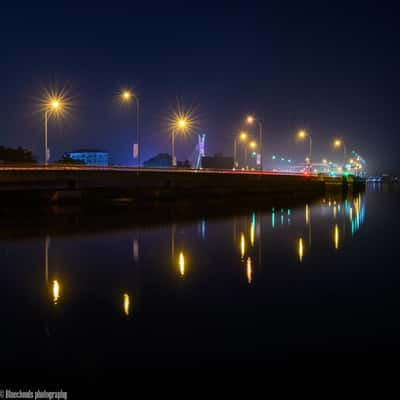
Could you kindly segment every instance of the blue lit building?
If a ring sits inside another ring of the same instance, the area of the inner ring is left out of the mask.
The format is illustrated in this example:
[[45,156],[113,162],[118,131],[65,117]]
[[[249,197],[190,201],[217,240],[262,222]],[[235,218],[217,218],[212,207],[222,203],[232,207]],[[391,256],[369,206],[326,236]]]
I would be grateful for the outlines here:
[[64,155],[74,160],[78,161],[82,161],[85,165],[92,166],[109,166],[109,153],[101,150],[86,149],[82,149],[71,152],[67,153]]

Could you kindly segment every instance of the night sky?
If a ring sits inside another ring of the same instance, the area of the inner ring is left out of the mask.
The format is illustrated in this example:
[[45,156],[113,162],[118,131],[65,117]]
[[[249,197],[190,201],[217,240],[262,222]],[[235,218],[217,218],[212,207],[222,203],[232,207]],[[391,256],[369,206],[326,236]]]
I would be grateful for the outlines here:
[[178,160],[190,157],[196,142],[196,132],[207,133],[207,153],[232,154],[232,134],[241,128],[241,122],[247,113],[253,113],[265,122],[264,159],[278,153],[299,162],[306,154],[306,145],[295,142],[295,131],[302,127],[313,133],[314,161],[324,158],[341,161],[341,153],[332,149],[332,140],[338,136],[345,140],[348,150],[355,149],[368,161],[370,172],[400,172],[398,105],[400,58],[396,10],[387,5],[379,7],[367,2],[353,7],[348,3],[332,6],[325,2],[304,5],[299,2],[278,2],[271,5],[267,1],[261,6],[251,6],[249,2],[240,6],[212,7],[188,5],[159,7],[155,2],[145,9],[134,4],[112,8],[71,8],[58,3],[56,8],[2,8],[0,15],[1,62],[0,67],[0,144],[15,147],[19,145],[32,149],[39,159],[43,160],[43,116],[35,112],[37,102],[46,87],[68,87],[74,104],[73,113],[61,122],[51,121],[49,127],[49,144],[52,160],[59,159],[64,152],[79,148],[99,148],[109,150],[114,164],[133,164],[132,147],[135,137],[135,111],[117,104],[116,96],[120,88],[128,86],[139,94],[142,107],[142,161],[159,152],[171,152],[166,119],[177,103],[194,108],[199,128],[189,137],[175,140]]

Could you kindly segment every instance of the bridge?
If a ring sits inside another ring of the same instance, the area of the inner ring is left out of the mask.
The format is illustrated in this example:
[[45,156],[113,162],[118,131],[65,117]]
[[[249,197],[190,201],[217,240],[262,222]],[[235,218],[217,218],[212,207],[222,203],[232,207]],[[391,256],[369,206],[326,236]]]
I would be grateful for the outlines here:
[[206,199],[211,196],[234,198],[253,196],[286,195],[322,194],[327,190],[334,188],[340,189],[345,185],[353,186],[359,182],[353,177],[347,177],[345,181],[340,177],[333,177],[304,173],[282,173],[269,171],[188,169],[162,168],[137,168],[119,166],[105,167],[54,165],[47,166],[42,165],[0,166],[0,202],[34,200],[55,202],[66,200],[87,200],[91,201],[100,200],[124,199],[133,201],[150,199],[154,200],[179,198]]

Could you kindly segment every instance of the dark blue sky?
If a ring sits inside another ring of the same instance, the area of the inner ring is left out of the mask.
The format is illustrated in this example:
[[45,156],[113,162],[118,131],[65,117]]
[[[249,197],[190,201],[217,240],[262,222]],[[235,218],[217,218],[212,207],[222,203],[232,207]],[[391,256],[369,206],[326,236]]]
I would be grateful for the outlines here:
[[[58,2],[56,8],[35,8],[2,9],[0,16],[0,40],[2,60],[0,67],[0,144],[32,148],[35,154],[42,160],[43,134],[42,117],[35,113],[35,98],[40,97],[44,87],[51,85],[68,86],[75,105],[73,114],[61,123],[51,122],[49,128],[49,144],[53,159],[60,157],[63,152],[82,147],[99,147],[109,150],[115,163],[133,163],[131,155],[135,132],[135,110],[120,109],[114,98],[119,88],[128,85],[140,94],[142,106],[143,160],[160,151],[171,151],[165,119],[178,100],[186,106],[195,105],[200,127],[207,135],[208,153],[232,153],[232,133],[240,129],[241,119],[251,111],[263,119],[265,128],[264,153],[267,158],[271,153],[284,154],[298,161],[304,157],[305,145],[295,143],[294,132],[303,126],[313,133],[315,159],[323,157],[340,160],[340,153],[332,150],[330,143],[335,136],[343,136],[349,150],[355,148],[367,159],[372,170],[396,170],[400,165],[398,108],[400,56],[396,10],[366,2],[361,6],[341,5],[329,6],[323,2],[307,5],[293,2],[265,3],[257,7],[245,2],[240,6],[216,6],[208,8],[193,5],[160,7],[154,3],[145,9],[134,4],[112,8],[67,7]],[[178,159],[189,157],[196,140],[194,133],[192,137],[176,141]]]

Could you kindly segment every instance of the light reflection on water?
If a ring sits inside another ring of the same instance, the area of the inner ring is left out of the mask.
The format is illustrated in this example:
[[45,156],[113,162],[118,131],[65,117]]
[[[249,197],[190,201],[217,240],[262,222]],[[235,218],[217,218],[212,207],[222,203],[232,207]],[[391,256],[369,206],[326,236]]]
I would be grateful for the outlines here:
[[[158,328],[144,333],[142,338],[150,347],[150,335],[157,336],[160,328],[157,321],[164,323],[166,316],[183,315],[182,321],[191,317],[195,309],[203,316],[222,308],[220,324],[224,324],[224,318],[242,307],[260,307],[281,285],[289,287],[292,280],[301,279],[298,273],[317,274],[328,273],[326,260],[334,263],[335,257],[346,256],[366,220],[366,203],[364,193],[344,199],[327,197],[295,207],[272,207],[265,211],[251,210],[245,214],[218,219],[203,216],[197,219],[128,229],[76,235],[46,235],[40,239],[36,238],[3,242],[3,247],[10,246],[10,255],[19,254],[31,262],[29,284],[31,288],[29,301],[58,306],[44,313],[50,319],[57,314],[62,321],[68,315],[80,318],[80,305],[90,303],[89,309],[99,309],[99,313],[93,314],[86,313],[84,319],[99,321],[112,327],[117,317],[126,322],[124,329],[133,329],[144,320],[144,328],[152,324]],[[24,277],[15,269],[10,269],[16,282]],[[46,287],[46,300],[42,303],[39,287]],[[11,265],[19,265],[11,256],[6,260]],[[115,331],[120,332],[121,327],[116,326]],[[266,326],[259,328],[261,333]]]
[[[254,279],[254,274],[261,270],[263,247],[276,245],[279,252],[279,243],[283,240],[294,243],[289,248],[296,249],[297,254],[293,253],[293,257],[286,253],[281,257],[297,258],[298,263],[304,264],[308,258],[313,256],[314,247],[318,256],[321,252],[321,248],[325,248],[324,243],[331,236],[334,250],[345,250],[346,242],[350,240],[361,227],[365,220],[365,204],[364,195],[358,194],[355,198],[345,199],[342,203],[336,200],[324,198],[311,205],[305,203],[303,217],[301,207],[290,209],[279,208],[280,224],[275,227],[276,208],[271,208],[271,212],[251,212],[246,216],[233,217],[223,221],[224,228],[222,234],[230,238],[225,229],[230,226],[233,233],[234,243],[239,236],[238,261],[244,266],[247,283],[251,284]],[[195,232],[191,229],[191,224],[172,223],[169,228],[170,234],[170,239],[159,237],[160,229],[155,227],[157,234],[154,244],[159,243],[170,242],[170,258],[177,267],[178,274],[181,278],[190,273],[187,269],[185,252],[195,249],[200,240],[206,242],[214,227],[218,229],[218,223],[213,222],[207,223],[205,218],[198,222],[199,229]],[[134,264],[139,264],[139,253],[145,254],[149,251],[151,255],[162,257],[161,253],[153,254],[153,244],[149,246],[151,240],[152,229],[144,230],[148,237],[144,245],[137,237],[131,241],[132,247]],[[51,275],[51,266],[49,265],[50,237],[46,234],[45,241],[45,252],[44,265],[46,283]],[[52,279],[52,300],[54,304],[58,304],[60,297],[60,283],[59,279]],[[123,311],[125,315],[130,315],[130,297],[127,293],[123,293]],[[312,243],[312,224],[318,225],[318,236]],[[201,267],[202,262],[207,258],[207,251],[199,259],[192,261]],[[214,234],[211,242],[205,246],[218,246]],[[57,247],[57,239],[52,240],[52,251]],[[108,239],[111,247],[114,235],[111,234]],[[229,248],[222,248],[222,254],[229,253]],[[279,238],[274,242],[274,234]],[[350,230],[351,236],[345,235]],[[70,242],[77,242],[76,237]],[[266,263],[270,262],[267,257]]]

